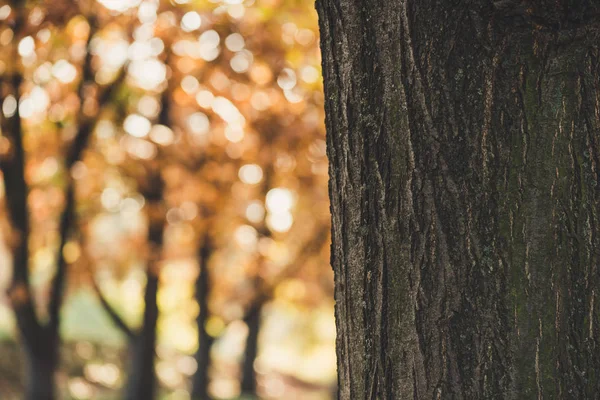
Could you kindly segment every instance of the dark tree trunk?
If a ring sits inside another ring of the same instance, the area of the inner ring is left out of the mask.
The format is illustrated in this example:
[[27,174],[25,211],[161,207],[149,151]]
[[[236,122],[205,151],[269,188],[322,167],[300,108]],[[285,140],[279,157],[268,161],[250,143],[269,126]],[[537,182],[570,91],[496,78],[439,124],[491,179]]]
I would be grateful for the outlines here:
[[195,295],[200,310],[197,318],[198,340],[198,348],[195,354],[195,359],[197,363],[197,369],[192,379],[192,399],[197,400],[204,400],[211,399],[208,392],[209,378],[209,372],[211,364],[210,351],[214,339],[206,332],[205,325],[209,317],[208,304],[208,298],[210,287],[210,272],[208,264],[212,251],[210,240],[207,233],[199,252],[199,263],[200,271],[196,282]]
[[45,343],[34,350],[27,350],[25,354],[26,372],[25,376],[26,380],[25,385],[25,400],[55,400],[55,374],[58,364],[58,340],[51,340],[49,336],[39,338]]
[[523,399],[542,398],[593,399],[600,393],[600,303],[599,299],[600,227],[599,175],[600,161],[600,9],[587,1],[530,1],[352,0],[318,0],[326,102],[332,221],[332,262],[335,273],[339,397],[343,399]]
[[[54,376],[59,363],[60,330],[60,311],[64,298],[65,284],[68,266],[64,258],[63,249],[69,238],[69,234],[75,218],[75,183],[68,173],[65,195],[65,205],[59,219],[59,244],[56,261],[56,271],[50,286],[50,295],[48,307],[48,320],[45,325],[38,319],[29,281],[29,243],[30,229],[28,203],[29,188],[26,179],[26,159],[23,136],[23,127],[18,106],[11,118],[4,115],[0,122],[2,133],[9,141],[9,151],[0,157],[0,168],[3,172],[3,177],[6,206],[16,244],[12,249],[13,262],[12,275],[12,284],[8,291],[16,317],[18,328],[26,355],[27,367],[27,384],[25,392],[26,399],[53,399],[55,391]],[[79,125],[77,134],[65,157],[65,170],[69,171],[75,163],[79,161],[87,145],[96,122],[95,118],[87,118],[81,112],[77,119]],[[10,94],[19,99],[23,77],[20,72],[19,58],[15,51],[15,63],[5,75],[0,90],[0,103],[3,103],[9,92],[2,93],[4,89],[10,89]],[[17,41],[25,34],[22,30],[26,24],[26,1],[18,0],[11,3],[15,17],[13,28]],[[94,80],[91,64],[93,55],[88,51],[83,67],[83,75],[77,92],[83,102],[85,83]],[[99,97],[100,106],[105,105],[119,87],[119,83],[125,76],[124,71],[109,90],[105,90]],[[88,47],[94,35],[93,29],[88,36]],[[95,25],[91,18],[90,25]]]
[[[140,187],[140,191],[148,203],[147,212],[149,227],[148,231],[149,257],[146,275],[147,281],[144,297],[145,306],[141,331],[130,338],[130,345],[131,361],[126,392],[126,400],[153,400],[156,392],[155,355],[156,341],[156,327],[159,313],[157,301],[160,267],[158,263],[161,257],[162,250],[166,211],[164,205],[164,193],[165,183],[160,170],[156,165],[147,165],[147,178]],[[169,92],[167,88],[161,96],[162,106],[158,119],[161,124],[169,126],[170,102]],[[158,154],[157,160],[161,159],[162,155]],[[170,53],[166,53],[168,58]]]
[[262,302],[258,302],[251,307],[244,321],[247,325],[248,331],[242,367],[241,392],[246,395],[257,396],[256,373],[254,366],[258,353],[258,341],[261,323]]
[[[5,196],[6,209],[15,240],[12,250],[12,281],[8,293],[15,314],[18,330],[25,350],[26,372],[25,400],[53,400],[55,395],[54,375],[57,367],[59,342],[58,337],[58,313],[53,312],[53,306],[49,312],[50,320],[47,325],[41,325],[35,311],[36,306],[30,287],[30,270],[28,249],[30,232],[29,212],[27,206],[29,190],[25,176],[25,155],[20,114],[18,109],[10,119],[3,116],[0,122],[3,134],[10,142],[10,153],[0,156],[0,168],[2,172]],[[19,74],[15,74],[9,81],[14,96],[18,99],[22,78]],[[52,298],[57,298],[58,292],[54,291]],[[55,300],[52,305],[58,305],[59,301]]]
[[143,320],[143,325],[141,331],[131,339],[129,348],[131,363],[129,367],[129,372],[126,396],[126,400],[150,400],[154,398],[156,389],[156,378],[154,366],[156,339],[156,324],[158,316],[158,309],[156,300],[158,285],[158,277],[154,274],[148,272],[144,299],[145,301],[145,308]]
[[146,273],[147,279],[144,296],[145,305],[141,330],[130,339],[130,347],[131,361],[126,392],[126,400],[151,400],[155,397],[156,389],[155,358],[156,336],[156,327],[159,313],[157,301],[157,296],[159,281],[159,261],[163,243],[164,221],[161,206],[164,183],[159,173],[152,173],[148,180],[148,187],[144,194],[149,204],[149,221],[148,240],[150,248],[150,254]]
[[58,367],[58,355],[59,341],[57,333],[52,333],[47,327],[37,339],[36,345],[32,347],[25,343],[25,400],[52,400],[56,399],[56,390],[54,376]]

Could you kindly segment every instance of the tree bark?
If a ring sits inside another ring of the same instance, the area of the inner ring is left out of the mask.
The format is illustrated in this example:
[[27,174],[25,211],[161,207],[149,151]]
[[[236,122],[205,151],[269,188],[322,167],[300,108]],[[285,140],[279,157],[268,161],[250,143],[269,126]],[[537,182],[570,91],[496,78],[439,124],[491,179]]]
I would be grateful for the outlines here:
[[242,367],[241,392],[246,395],[257,396],[257,387],[255,366],[254,366],[258,353],[258,342],[261,323],[261,314],[263,302],[259,301],[256,301],[248,312],[244,320],[248,328],[248,336],[247,336]]
[[599,317],[600,205],[598,188],[600,160],[600,9],[588,1],[491,1],[391,0],[317,0],[324,75],[332,221],[332,261],[335,279],[339,397],[343,399],[468,399],[597,398],[600,387]]
[[210,351],[214,339],[206,331],[205,326],[209,317],[208,302],[208,298],[210,287],[210,273],[208,264],[212,251],[212,246],[210,242],[209,234],[207,233],[200,248],[199,255],[199,261],[200,271],[196,283],[195,297],[199,307],[199,314],[197,318],[198,340],[198,348],[195,354],[195,359],[197,363],[197,369],[192,379],[192,399],[197,400],[206,400],[211,399],[208,392],[209,378],[209,372],[211,365]]

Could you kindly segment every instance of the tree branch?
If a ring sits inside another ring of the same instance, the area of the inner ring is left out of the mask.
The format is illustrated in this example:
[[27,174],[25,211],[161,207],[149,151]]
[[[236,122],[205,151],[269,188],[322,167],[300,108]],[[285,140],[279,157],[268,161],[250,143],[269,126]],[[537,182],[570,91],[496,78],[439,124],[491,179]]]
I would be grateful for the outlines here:
[[[19,331],[26,345],[32,350],[39,349],[42,329],[35,312],[35,303],[30,291],[28,242],[30,233],[29,215],[27,207],[28,188],[25,176],[25,157],[23,143],[23,132],[18,104],[12,117],[3,117],[0,122],[3,136],[9,140],[10,150],[5,154],[0,155],[0,169],[3,173],[4,193],[9,220],[11,224],[12,234],[11,242],[13,261],[13,267],[12,282],[8,292],[15,314]],[[20,89],[23,78],[16,66],[6,77],[15,100],[18,103]],[[23,9],[24,1],[13,2],[14,9],[17,14],[14,29],[18,34],[22,26],[24,20]],[[16,64],[19,56],[15,51],[13,60]],[[0,104],[4,104],[5,98],[0,98]]]
[[134,339],[138,336],[119,315],[106,299],[103,294],[100,288],[94,278],[92,276],[92,284],[94,291],[95,291],[102,306],[107,313],[111,319],[115,326],[121,330],[130,341]]
[[66,194],[66,202],[65,207],[60,217],[59,232],[60,242],[57,257],[56,271],[51,283],[49,307],[48,311],[49,317],[48,329],[53,333],[57,332],[59,324],[59,315],[64,293],[64,284],[66,272],[66,261],[64,257],[63,250],[68,240],[69,232],[75,218],[75,199],[74,186],[70,178]]
[[[81,159],[82,154],[86,147],[92,132],[97,122],[98,118],[90,118],[85,116],[81,110],[78,118],[80,122],[80,127],[66,158],[65,163],[66,168],[70,169],[75,163]],[[117,92],[120,88],[127,74],[126,66],[124,66],[116,79],[111,83],[109,88],[106,88],[100,95],[98,101],[98,106],[99,110],[103,109],[112,98],[114,98]]]

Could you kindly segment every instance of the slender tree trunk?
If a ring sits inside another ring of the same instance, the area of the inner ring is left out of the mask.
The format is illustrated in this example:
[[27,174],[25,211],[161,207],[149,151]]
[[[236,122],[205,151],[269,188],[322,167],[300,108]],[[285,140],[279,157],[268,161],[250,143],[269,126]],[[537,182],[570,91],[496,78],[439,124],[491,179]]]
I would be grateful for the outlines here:
[[[11,117],[3,116],[0,122],[2,133],[9,141],[9,152],[0,156],[0,168],[3,178],[6,206],[11,224],[14,243],[12,250],[13,262],[12,275],[12,284],[8,292],[11,299],[27,360],[27,385],[25,395],[27,399],[53,399],[55,392],[54,376],[59,363],[60,330],[60,311],[64,298],[65,283],[67,272],[67,264],[64,258],[63,249],[69,238],[69,233],[75,218],[75,183],[68,173],[65,205],[59,219],[59,244],[56,261],[56,271],[50,286],[50,295],[48,307],[48,322],[44,325],[38,318],[35,311],[36,307],[31,291],[29,275],[29,245],[30,227],[28,205],[29,188],[26,179],[26,160],[20,111],[18,106]],[[65,157],[65,168],[68,172],[74,164],[81,159],[95,125],[95,118],[86,118],[82,112],[78,117],[79,128],[73,144],[69,148]],[[15,46],[14,47],[15,64],[6,72],[3,80],[7,85],[1,89],[11,88],[11,93],[0,93],[0,103],[4,103],[8,94],[19,100],[23,78],[21,73]],[[20,30],[25,27],[26,16],[25,1],[19,0],[10,3],[16,16],[13,26],[16,43],[25,34]],[[83,67],[83,74],[78,91],[79,95],[83,102],[85,83],[95,80],[91,66],[92,54],[88,51]],[[104,105],[112,96],[126,74],[122,73],[109,90],[105,90],[99,97],[99,105]],[[87,48],[94,35],[93,29],[89,34]],[[90,25],[95,25],[92,17]]]
[[[35,303],[30,286],[29,241],[30,231],[29,212],[27,206],[29,190],[25,176],[25,155],[21,119],[18,108],[12,117],[8,118],[3,116],[1,121],[2,133],[10,142],[10,153],[0,156],[0,166],[4,187],[6,208],[11,225],[14,243],[12,249],[12,281],[8,293],[15,315],[18,329],[26,356],[26,383],[25,396],[26,400],[53,400],[55,395],[54,377],[58,359],[58,313],[50,313],[50,322],[47,327],[41,324],[35,312]],[[22,78],[21,74],[14,74],[9,81],[12,89],[11,94],[18,99]]]
[[151,400],[155,397],[156,389],[155,359],[156,337],[156,327],[159,313],[157,301],[157,296],[159,281],[159,261],[163,242],[164,222],[164,213],[161,206],[164,184],[159,172],[149,174],[148,185],[145,196],[149,204],[149,221],[148,240],[150,248],[150,253],[146,275],[147,279],[144,296],[144,310],[142,326],[140,332],[132,337],[130,344],[131,363],[129,367],[129,374],[126,395],[126,400]]
[[129,363],[127,382],[125,386],[124,396],[128,400],[151,400],[155,397],[156,388],[155,359],[156,337],[156,330],[159,313],[157,301],[157,297],[159,282],[159,268],[158,264],[162,242],[164,221],[158,205],[160,197],[147,194],[149,200],[150,218],[150,225],[148,237],[150,248],[150,253],[146,275],[147,280],[144,292],[144,310],[141,327],[138,332],[133,331],[106,300],[97,284],[93,284],[102,305],[114,323],[128,338]]
[[210,271],[208,263],[212,252],[212,246],[208,231],[204,237],[203,242],[199,250],[199,275],[196,281],[195,294],[199,309],[199,314],[197,318],[198,340],[198,348],[195,354],[195,359],[197,363],[197,369],[192,379],[192,399],[197,400],[204,400],[211,399],[208,392],[209,378],[209,372],[211,364],[210,352],[212,344],[214,340],[206,331],[205,326],[209,317],[208,302],[208,298],[210,290]]
[[141,331],[131,339],[129,348],[131,363],[129,367],[129,374],[126,395],[126,400],[150,400],[154,398],[156,389],[156,376],[154,368],[155,349],[156,343],[156,324],[158,316],[158,309],[156,300],[158,285],[158,277],[150,272],[147,276],[147,281],[144,298],[145,302],[145,308],[143,320],[143,325]]
[[326,103],[332,220],[332,261],[335,279],[339,397],[343,399],[593,399],[600,393],[600,303],[599,299],[600,229],[600,48],[600,10],[587,1],[522,1],[360,0],[318,0]]
[[246,316],[245,321],[248,328],[248,335],[247,337],[242,368],[241,391],[243,394],[255,396],[257,395],[256,374],[254,366],[258,353],[258,341],[261,324],[261,320],[262,302],[258,302],[254,305],[253,305]]

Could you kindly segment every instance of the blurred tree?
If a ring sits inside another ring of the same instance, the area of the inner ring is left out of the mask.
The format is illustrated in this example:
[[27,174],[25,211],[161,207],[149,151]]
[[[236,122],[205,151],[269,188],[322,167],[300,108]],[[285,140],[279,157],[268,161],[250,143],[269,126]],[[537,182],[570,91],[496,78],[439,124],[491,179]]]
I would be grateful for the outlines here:
[[[159,313],[157,298],[163,249],[163,239],[167,213],[164,197],[165,184],[161,170],[165,161],[163,153],[160,148],[154,158],[142,163],[143,168],[133,172],[141,175],[136,176],[138,183],[138,190],[146,201],[145,209],[148,222],[147,239],[147,252],[148,258],[145,272],[146,282],[143,298],[143,310],[141,327],[136,331],[131,329],[118,313],[104,297],[98,285],[94,282],[95,287],[101,303],[115,324],[128,338],[128,350],[130,357],[124,395],[127,400],[142,400],[155,398],[157,386],[155,368],[155,354],[157,338],[157,324]],[[158,126],[169,128],[171,124],[171,87],[168,83],[161,96],[160,109],[158,116]],[[168,50],[165,54],[165,64],[169,64],[170,53]],[[127,172],[127,165],[123,168]]]
[[[89,271],[100,302],[126,337],[130,359],[123,393],[128,399],[151,398],[159,384],[173,390],[182,381],[177,374],[191,375],[192,396],[204,399],[224,388],[222,375],[241,376],[243,392],[259,394],[267,388],[254,368],[261,363],[259,332],[273,314],[266,304],[287,302],[322,306],[329,279],[326,254],[313,241],[327,241],[321,227],[327,228],[326,172],[316,38],[311,4],[289,0],[230,2],[127,0],[82,1],[67,10],[70,1],[27,3],[29,31],[17,31],[13,25],[14,8],[6,20],[0,3],[0,21],[10,28],[0,30],[0,44],[11,43],[11,55],[18,54],[21,97],[12,90],[12,68],[14,61],[0,53],[3,111],[7,116],[15,100],[19,107],[13,118],[21,118],[23,186],[29,193],[11,189],[3,198],[7,204],[20,196],[30,203],[29,250],[34,280],[28,284],[43,303],[46,293],[35,281],[44,281],[54,265],[46,257],[60,245],[54,289],[48,291],[52,310],[58,311],[64,286],[84,293]],[[242,368],[237,362],[224,363],[220,346],[210,350],[243,325],[246,321],[249,333]],[[166,344],[186,352],[195,350],[196,368],[166,365],[164,344],[168,335],[177,336],[176,343]],[[89,367],[81,377],[69,378],[68,389],[75,398],[85,387],[82,377],[99,384],[104,380]],[[172,274],[188,275],[190,290],[173,285]],[[40,16],[56,18],[56,23],[39,25]],[[19,174],[2,174],[10,187]],[[196,318],[197,336],[188,328]],[[138,329],[132,329],[136,317],[142,317]],[[120,382],[119,374],[110,385],[114,389]],[[50,222],[59,213],[59,227]],[[42,111],[31,114],[32,103]],[[8,29],[15,37],[6,43]]]
[[[253,112],[255,105],[247,94],[236,100],[236,90],[243,92],[244,76],[264,80],[260,73],[272,76],[262,85],[266,87],[291,84],[281,79],[277,81],[271,80],[273,74],[261,64],[255,78],[235,70],[235,57],[219,57],[209,63],[201,64],[198,71],[180,78],[181,88],[174,92],[174,98],[184,98],[181,89],[195,92],[198,105],[213,112],[214,116],[226,122],[224,143],[217,126],[206,132],[206,114],[195,112],[189,117],[190,131],[196,132],[201,143],[200,156],[189,155],[182,159],[182,149],[177,149],[177,161],[196,178],[188,182],[195,187],[201,185],[204,190],[195,201],[204,221],[200,230],[211,233],[199,235],[200,271],[196,285],[196,294],[200,310],[197,320],[198,330],[198,349],[196,355],[198,367],[193,379],[193,395],[200,398],[207,397],[208,374],[210,359],[210,349],[214,333],[208,334],[206,327],[210,316],[208,295],[212,280],[208,261],[213,253],[219,249],[218,242],[209,236],[232,235],[219,224],[228,223],[229,203],[239,204],[242,197],[252,196],[257,187],[262,187],[261,199],[250,204],[248,210],[266,233],[264,240],[273,241],[263,217],[256,217],[257,211],[264,207],[265,197],[273,183],[263,171],[274,171],[275,155],[282,151],[277,147],[287,147],[284,143],[296,134],[305,140],[300,146],[312,144],[311,127],[302,135],[303,126],[297,126],[298,132],[294,134],[286,119],[298,112],[279,107],[275,112],[278,117],[270,118],[271,112]],[[255,46],[248,46],[244,49],[244,37],[235,31],[230,21],[223,22],[215,20],[212,27],[207,27],[201,38],[217,33],[227,37],[226,47],[232,51],[239,51],[236,56],[263,52],[270,58],[284,57],[278,47],[258,37]],[[264,300],[257,306],[252,303],[249,307],[251,318],[245,318],[251,327],[246,349],[250,352],[242,369],[242,390],[249,393],[256,393],[254,362],[257,354],[260,313]],[[235,234],[243,242],[252,240],[254,229],[247,225],[243,225],[236,229]],[[207,82],[217,88],[216,93],[194,83],[193,75],[206,77]],[[259,255],[251,269],[250,276],[266,268],[261,265],[265,256]],[[282,214],[281,231],[287,231],[291,222],[288,218],[289,213],[286,208]],[[177,71],[185,60],[189,61],[189,56],[180,56],[171,64],[171,71]],[[226,172],[232,164],[239,168],[239,183]],[[259,91],[256,97],[267,103],[275,102]],[[269,136],[279,137],[279,144],[275,146],[265,139]],[[262,285],[254,287],[255,298],[263,298],[259,295]],[[288,76],[294,72],[284,71],[285,79],[297,79]],[[175,51],[183,43],[175,40]],[[256,147],[252,148],[242,143],[242,139]],[[230,101],[220,95],[234,97]],[[315,189],[310,186],[306,186],[307,192]],[[225,287],[218,279],[216,284]],[[170,79],[177,80],[175,73]],[[244,194],[235,195],[236,190]],[[176,124],[170,124],[174,131]],[[284,190],[284,197],[289,192]]]
[[[65,183],[64,205],[59,217],[58,236],[58,248],[56,253],[55,272],[50,284],[46,323],[36,313],[36,307],[30,281],[29,249],[30,243],[30,214],[28,209],[30,189],[27,174],[25,127],[23,113],[29,117],[31,107],[39,106],[21,93],[27,68],[19,62],[31,53],[29,47],[33,39],[27,35],[41,23],[36,16],[40,9],[26,7],[25,1],[16,1],[9,4],[11,15],[10,22],[13,38],[9,47],[10,63],[2,76],[2,109],[4,116],[1,125],[4,148],[0,159],[4,188],[4,195],[11,226],[13,266],[12,283],[8,291],[15,313],[27,360],[27,374],[26,399],[54,399],[54,374],[58,365],[60,310],[63,301],[67,264],[65,256],[70,231],[75,215],[75,182],[70,173],[75,164],[81,159],[96,121],[97,113],[113,96],[119,85],[118,81],[111,82],[111,88],[99,89],[95,99],[87,97],[90,89],[98,86],[94,80],[92,63],[93,57],[87,48],[97,29],[95,18],[90,18],[86,25],[87,39],[84,38],[82,71],[76,92],[79,99],[79,109],[75,115],[76,132],[64,155]],[[64,24],[74,13],[55,15],[49,13],[47,24]],[[88,12],[87,3],[82,2],[80,12]],[[86,100],[95,102],[95,107],[86,107]],[[54,22],[51,17],[59,17]]]
[[329,228],[325,224],[319,232],[315,232],[315,236],[307,241],[299,251],[293,262],[287,265],[273,278],[267,282],[260,281],[256,290],[256,294],[247,308],[245,315],[243,319],[248,327],[248,331],[243,360],[241,386],[242,393],[253,396],[257,396],[256,383],[256,370],[255,365],[258,352],[258,337],[260,332],[262,307],[269,301],[273,299],[275,290],[281,282],[293,276],[301,269],[305,268],[310,258],[318,256],[322,248],[329,241]]
[[142,326],[140,330],[132,339],[130,343],[131,361],[129,368],[126,396],[126,400],[135,400],[154,399],[156,384],[154,361],[156,342],[156,326],[159,312],[157,302],[157,296],[159,281],[159,264],[161,257],[165,219],[165,212],[163,203],[163,192],[164,184],[159,170],[151,171],[147,186],[141,191],[147,202],[147,207],[149,214],[148,240],[150,257],[146,272],[146,285],[144,293],[144,308]]
[[[101,290],[97,283],[93,283],[101,303],[114,323],[128,339],[128,350],[130,354],[130,362],[128,368],[128,378],[125,391],[125,399],[132,400],[150,399],[154,398],[156,387],[155,363],[156,327],[159,314],[157,302],[157,295],[159,286],[160,264],[162,259],[163,239],[166,213],[163,193],[165,185],[160,171],[156,165],[148,165],[147,174],[139,189],[146,202],[145,207],[148,221],[147,242],[147,264],[145,272],[146,282],[143,297],[143,310],[141,327],[136,331],[129,326],[103,295]],[[164,102],[162,115],[168,115],[168,102]],[[164,122],[165,116],[160,118],[160,122]]]
[[209,373],[211,366],[211,359],[210,352],[214,339],[206,330],[206,326],[210,315],[208,306],[209,302],[209,292],[211,283],[209,263],[213,248],[212,239],[207,231],[204,236],[203,242],[200,247],[198,260],[200,267],[199,274],[195,284],[195,297],[199,307],[199,313],[196,321],[198,336],[198,347],[195,354],[195,359],[197,364],[197,368],[192,378],[192,388],[191,395],[193,399],[205,400],[210,398],[209,391]]

